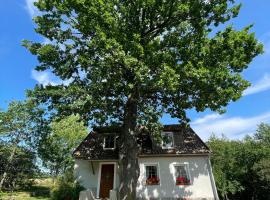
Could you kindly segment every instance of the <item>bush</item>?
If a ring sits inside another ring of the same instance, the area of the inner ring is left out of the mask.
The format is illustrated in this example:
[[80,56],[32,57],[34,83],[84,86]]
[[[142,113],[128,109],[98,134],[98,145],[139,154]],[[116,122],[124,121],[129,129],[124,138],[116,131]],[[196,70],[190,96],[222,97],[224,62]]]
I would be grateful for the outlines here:
[[58,179],[56,184],[51,191],[51,199],[54,200],[78,200],[80,191],[84,190],[84,188],[83,187],[78,184],[80,183],[75,182],[73,175],[69,172],[69,173]]
[[53,188],[51,192],[51,196],[52,200],[77,200],[79,197],[79,193],[85,188],[83,188],[77,183],[67,183],[61,182],[57,187]]

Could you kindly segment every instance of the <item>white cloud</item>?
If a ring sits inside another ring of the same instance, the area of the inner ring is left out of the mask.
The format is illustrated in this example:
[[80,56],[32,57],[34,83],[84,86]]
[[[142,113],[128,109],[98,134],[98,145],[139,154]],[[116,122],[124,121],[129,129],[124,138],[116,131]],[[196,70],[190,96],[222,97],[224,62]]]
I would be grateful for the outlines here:
[[46,45],[47,44],[54,44],[51,40],[47,38],[43,38],[43,40],[42,44]]
[[243,96],[249,95],[257,93],[268,90],[270,89],[270,76],[269,74],[265,74],[263,77],[263,78],[253,85],[245,90],[243,93]]
[[224,115],[219,115],[213,114],[207,115],[192,122],[191,125],[192,127],[195,131],[203,140],[207,140],[212,133],[216,134],[216,135],[220,136],[223,134],[228,137],[234,139],[239,139],[246,135],[254,133],[256,129],[258,124],[262,122],[270,122],[270,112],[266,112],[266,113],[251,117],[243,117],[239,116],[233,117],[228,117]]
[[215,114],[210,114],[200,118],[196,119],[193,123],[194,125],[198,124],[202,124],[208,122],[210,120],[214,120],[222,118],[222,116],[218,114],[214,113]]
[[[262,35],[259,40],[264,46],[264,54],[263,54],[257,58],[256,57],[256,61],[252,64],[255,64],[256,68],[261,67],[263,67],[264,71],[269,71],[269,65],[270,59],[269,61],[270,55],[270,31]],[[255,94],[261,92],[268,90],[270,90],[270,75],[269,73],[265,73],[263,77],[252,85],[252,86],[246,89],[243,93],[244,96]]]
[[38,15],[39,14],[39,10],[34,6],[34,2],[38,1],[36,0],[25,0],[25,8],[29,14],[31,18]]
[[62,84],[65,85],[69,85],[72,81],[72,79],[66,80],[61,80],[55,76],[50,72],[48,71],[44,71],[40,72],[35,70],[32,70],[31,75],[32,78],[38,82],[38,84],[40,84],[44,86],[51,85],[53,86]]
[[31,74],[32,78],[38,82],[38,84],[41,84],[45,86],[48,85],[55,85],[59,84],[55,81],[55,79],[51,73],[46,71],[41,72],[34,70],[32,70]]

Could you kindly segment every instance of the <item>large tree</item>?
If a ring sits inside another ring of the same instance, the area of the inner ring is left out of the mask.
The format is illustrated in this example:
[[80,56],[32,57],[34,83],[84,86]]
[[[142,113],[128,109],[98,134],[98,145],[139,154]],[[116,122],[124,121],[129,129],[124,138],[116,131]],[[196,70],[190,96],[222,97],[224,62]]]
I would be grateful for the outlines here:
[[[262,46],[257,41],[254,34],[250,32],[251,25],[241,30],[235,30],[231,25],[226,27],[222,25],[238,15],[240,7],[234,0],[216,0],[212,1],[200,0],[114,0],[110,1],[100,0],[95,1],[81,0],[38,0],[35,4],[40,11],[40,16],[35,17],[36,27],[35,31],[52,42],[46,43],[24,41],[24,45],[38,58],[40,64],[35,69],[41,71],[49,70],[63,80],[69,80],[69,84],[43,86],[38,84],[29,95],[41,103],[47,103],[51,109],[61,116],[78,113],[88,122],[99,124],[121,123],[123,127],[120,137],[120,199],[135,199],[135,190],[139,173],[137,157],[139,150],[136,140],[137,129],[139,125],[155,125],[163,112],[177,118],[183,123],[187,122],[186,110],[194,108],[198,111],[209,109],[216,111],[222,111],[227,104],[240,98],[242,91],[248,87],[249,83],[241,77],[241,72],[245,69],[255,56],[262,52]],[[216,29],[220,24],[222,28]]]
[[35,105],[32,101],[14,101],[9,103],[7,110],[4,111],[0,111],[0,138],[6,145],[9,149],[5,155],[7,156],[5,164],[1,167],[0,182],[0,192],[3,186],[8,180],[9,176],[13,176],[9,173],[14,166],[19,153],[22,152],[26,153],[27,149],[30,152],[34,152],[36,145],[42,136],[46,128],[46,120],[44,117],[44,110]]
[[10,162],[10,152],[13,152],[14,148],[14,146],[6,141],[1,141],[0,139],[0,177],[3,178],[3,175],[6,174],[5,179],[2,183],[1,188],[10,191],[21,189],[29,189],[28,187],[32,185],[32,181],[35,176],[39,171],[36,165],[36,160],[35,153],[27,148],[19,146],[16,147],[16,151],[12,159],[12,163],[9,165],[6,164]]

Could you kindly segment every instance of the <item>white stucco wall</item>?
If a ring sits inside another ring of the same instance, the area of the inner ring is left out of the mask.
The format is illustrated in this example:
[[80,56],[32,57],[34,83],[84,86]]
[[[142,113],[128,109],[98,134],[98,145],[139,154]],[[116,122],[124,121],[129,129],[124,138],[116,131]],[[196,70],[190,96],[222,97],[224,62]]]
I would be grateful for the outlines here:
[[77,181],[86,189],[91,189],[95,194],[96,195],[98,191],[98,181],[100,174],[100,164],[103,163],[103,164],[110,163],[114,163],[116,168],[115,171],[116,175],[115,178],[115,182],[114,189],[117,189],[119,185],[119,167],[115,161],[103,162],[97,161],[93,161],[94,175],[93,172],[91,164],[91,161],[85,160],[80,160],[76,159],[75,161],[74,170],[74,174],[76,178]]
[[[145,199],[155,198],[159,199],[178,198],[199,199],[203,200],[214,199],[213,188],[212,188],[209,165],[207,156],[186,156],[184,157],[153,157],[139,158],[140,174],[139,181],[138,179],[137,196],[138,198]],[[75,175],[82,185],[87,189],[97,189],[99,172],[99,162],[95,161],[93,162],[95,174],[93,174],[90,161],[80,160],[75,160]],[[175,181],[173,170],[173,165],[177,163],[188,163],[190,176],[192,184],[188,186],[176,186]],[[160,185],[151,186],[145,184],[145,164],[149,164],[154,163],[158,164],[160,179]],[[117,165],[116,172],[116,181],[115,188],[118,188],[119,184],[119,171]]]
[[[182,198],[184,197],[190,199],[214,199],[214,195],[213,191],[209,172],[208,157],[206,156],[189,156],[185,157],[173,157],[141,158],[139,159],[140,171],[140,176],[138,182],[137,193],[137,197],[144,199],[157,198]],[[175,183],[175,176],[173,172],[174,164],[179,164],[187,162],[191,181],[191,185],[185,186],[177,186]],[[145,164],[149,164],[152,163],[156,163],[158,164],[160,179],[160,184],[151,186],[145,184]]]
[[99,162],[93,162],[94,173],[93,175],[92,167],[90,161],[84,160],[75,160],[74,173],[75,176],[77,181],[84,187],[87,189],[90,189],[97,188],[97,184],[99,169]]

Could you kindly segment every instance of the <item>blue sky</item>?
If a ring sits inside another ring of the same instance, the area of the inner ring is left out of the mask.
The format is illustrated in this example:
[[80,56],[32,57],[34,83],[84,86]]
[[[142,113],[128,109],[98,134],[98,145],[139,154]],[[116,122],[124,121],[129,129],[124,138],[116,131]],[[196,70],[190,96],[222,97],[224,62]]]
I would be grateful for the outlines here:
[[[198,113],[191,111],[187,114],[192,120],[191,124],[194,129],[203,139],[207,139],[212,132],[218,135],[224,134],[229,138],[241,138],[245,135],[254,133],[258,124],[262,122],[270,122],[270,20],[270,11],[269,13],[270,4],[270,0],[242,0],[243,5],[239,17],[231,22],[238,30],[249,24],[254,24],[252,31],[256,33],[257,38],[265,45],[265,53],[254,60],[243,74],[244,77],[252,83],[252,86],[245,91],[243,97],[239,100],[230,104],[227,108],[227,113],[220,115],[207,111],[202,113]],[[1,24],[0,39],[0,107],[5,109],[9,101],[24,99],[25,90],[33,88],[36,83],[49,84],[47,83],[57,84],[60,82],[48,72],[37,73],[33,70],[37,62],[36,58],[29,53],[25,48],[20,45],[23,39],[46,42],[47,41],[34,32],[34,25],[31,19],[37,12],[32,4],[34,0],[9,0],[1,2],[0,11],[0,20]],[[177,120],[166,115],[160,120],[164,123],[177,123]]]

